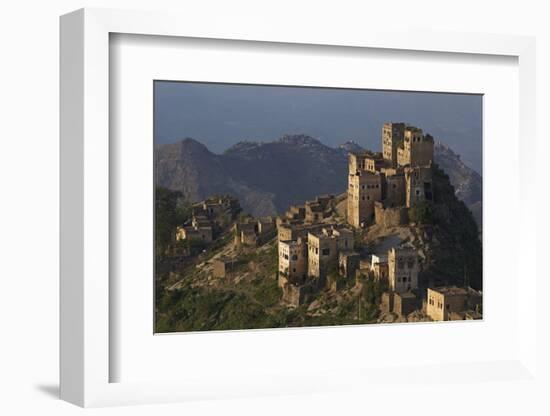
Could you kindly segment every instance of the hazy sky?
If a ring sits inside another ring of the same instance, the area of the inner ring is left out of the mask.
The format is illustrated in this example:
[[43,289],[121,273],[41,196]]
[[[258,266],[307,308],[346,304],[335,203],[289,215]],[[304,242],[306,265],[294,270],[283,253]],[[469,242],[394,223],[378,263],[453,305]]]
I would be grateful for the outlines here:
[[348,140],[354,140],[362,146],[377,151],[381,150],[381,124],[386,121],[403,121],[417,126],[449,146],[460,155],[465,163],[481,173],[482,157],[482,95],[477,95],[315,88],[174,82],[156,81],[154,90],[155,110],[155,143],[171,143],[190,136],[203,143],[213,152],[220,153],[239,141],[272,141],[285,134],[302,133],[315,137],[327,145],[335,147]]

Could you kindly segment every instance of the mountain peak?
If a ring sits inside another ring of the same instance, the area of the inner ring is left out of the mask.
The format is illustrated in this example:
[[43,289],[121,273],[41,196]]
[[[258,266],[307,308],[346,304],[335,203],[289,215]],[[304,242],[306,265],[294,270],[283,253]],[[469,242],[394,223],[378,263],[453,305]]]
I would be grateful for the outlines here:
[[362,152],[366,150],[358,144],[358,143],[353,140],[349,140],[339,145],[338,148],[342,150],[345,154],[352,152]]
[[190,137],[186,137],[186,138],[180,140],[179,143],[183,146],[193,146],[206,148],[206,146],[202,143],[197,140]]
[[286,134],[277,140],[277,142],[288,144],[302,146],[319,145],[323,144],[320,141],[310,136],[303,134]]
[[187,137],[174,144],[178,147],[181,152],[186,153],[211,153],[207,146],[195,139]]
[[237,152],[244,152],[249,151],[261,146],[263,144],[260,142],[251,141],[247,140],[245,140],[236,143],[230,147],[223,153],[228,154],[229,154]]

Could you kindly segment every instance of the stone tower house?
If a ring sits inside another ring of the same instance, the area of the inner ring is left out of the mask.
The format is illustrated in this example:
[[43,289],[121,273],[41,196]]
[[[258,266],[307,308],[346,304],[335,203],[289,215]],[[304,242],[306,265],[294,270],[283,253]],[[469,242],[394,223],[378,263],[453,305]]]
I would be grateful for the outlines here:
[[406,126],[404,133],[404,139],[398,148],[397,153],[397,162],[399,166],[426,166],[431,164],[433,160],[434,148],[434,141],[432,136],[428,135],[424,136],[422,130],[418,128],[410,126]]
[[382,144],[383,158],[393,167],[397,166],[397,152],[398,146],[402,143],[404,138],[405,124],[403,123],[384,123],[382,130]]
[[418,277],[419,269],[418,256],[416,250],[413,248],[393,248],[388,251],[388,270],[389,286],[390,290],[400,293],[406,292],[410,290],[418,288]]
[[[380,173],[374,173],[364,170],[359,170],[354,172],[350,170],[348,184],[347,211],[348,223],[358,228],[371,223],[374,216],[374,202],[382,200],[382,179]],[[350,153],[350,168],[352,165],[352,160],[357,156]]]
[[417,167],[408,167],[404,168],[405,178],[406,196],[405,198],[407,207],[412,207],[418,203],[424,201],[429,201],[433,200],[432,170],[430,166],[421,166]]

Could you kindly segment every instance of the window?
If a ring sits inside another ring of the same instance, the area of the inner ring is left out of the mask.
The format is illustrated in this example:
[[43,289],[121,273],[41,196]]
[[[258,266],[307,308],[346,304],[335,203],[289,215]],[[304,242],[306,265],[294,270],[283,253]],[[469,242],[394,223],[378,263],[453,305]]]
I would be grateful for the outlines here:
[[330,254],[330,249],[326,248],[324,249],[322,249],[322,255],[327,256]]
[[417,189],[416,191],[416,195],[419,196],[420,194],[420,190]]
[[292,260],[297,260],[298,258],[299,257],[295,254],[293,255],[292,256]]

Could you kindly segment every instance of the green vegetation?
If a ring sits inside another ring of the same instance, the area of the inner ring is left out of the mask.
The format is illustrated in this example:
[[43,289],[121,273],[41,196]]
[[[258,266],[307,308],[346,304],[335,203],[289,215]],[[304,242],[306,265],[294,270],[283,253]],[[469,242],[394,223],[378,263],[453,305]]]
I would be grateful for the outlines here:
[[178,191],[173,191],[163,187],[157,186],[155,192],[155,252],[157,257],[163,257],[169,245],[173,242],[174,237],[173,233],[178,224],[182,224],[189,219],[191,214],[190,205],[184,201],[182,193]]
[[428,201],[422,201],[409,209],[409,218],[411,222],[418,224],[431,224],[433,219],[432,210],[433,212],[432,203]]
[[265,312],[265,307],[245,294],[234,291],[223,291],[189,287],[189,286],[182,289],[166,292],[157,306],[161,312],[157,315],[156,332],[204,331],[209,330],[266,328],[273,326],[272,318]]

